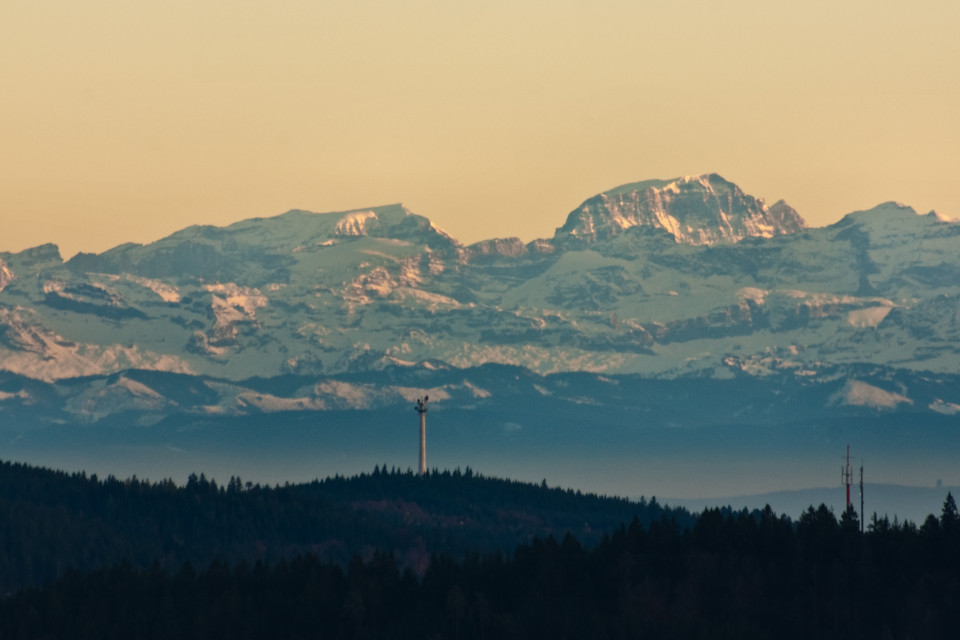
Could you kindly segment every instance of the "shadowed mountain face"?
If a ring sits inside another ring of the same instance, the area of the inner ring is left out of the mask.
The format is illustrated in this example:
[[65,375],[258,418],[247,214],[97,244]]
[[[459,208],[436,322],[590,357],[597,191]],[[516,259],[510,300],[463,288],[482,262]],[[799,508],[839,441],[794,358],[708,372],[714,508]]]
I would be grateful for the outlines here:
[[[775,388],[816,388],[807,411],[853,410],[920,413],[947,417],[960,414],[960,392],[950,382],[960,371],[960,225],[892,203],[849,215],[828,228],[806,229],[801,218],[783,202],[770,207],[716,175],[626,185],[588,199],[549,240],[493,239],[466,247],[400,204],[324,215],[298,211],[223,227],[191,227],[150,245],[123,245],[101,254],[80,254],[65,263],[53,245],[0,256],[0,368],[9,374],[0,385],[0,413],[38,421],[96,423],[121,415],[149,424],[170,415],[231,416],[263,413],[371,409],[412,402],[421,391],[420,372],[432,372],[430,397],[466,406],[486,400],[496,393],[472,383],[467,373],[485,365],[513,366],[542,380],[530,385],[533,401],[552,396],[545,375],[581,373],[653,381],[757,381]],[[130,370],[175,374],[176,384],[129,374]],[[605,392],[590,402],[621,403]],[[250,384],[253,379],[286,381],[272,385]]]

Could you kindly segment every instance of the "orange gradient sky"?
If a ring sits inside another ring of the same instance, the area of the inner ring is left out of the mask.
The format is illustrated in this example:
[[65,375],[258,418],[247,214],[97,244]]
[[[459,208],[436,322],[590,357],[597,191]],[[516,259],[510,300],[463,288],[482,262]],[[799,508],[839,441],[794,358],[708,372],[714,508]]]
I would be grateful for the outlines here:
[[107,0],[0,0],[0,251],[15,251],[46,242],[57,243],[66,259],[78,251],[102,251],[125,241],[150,242],[191,224],[227,224],[241,219],[275,215],[292,208],[329,211],[401,202],[465,242],[516,234],[525,240],[548,236],[583,199],[608,188],[637,180],[716,172],[770,203],[783,197],[814,227],[890,199],[960,218],[960,3],[935,0],[822,2],[609,0],[573,1],[291,0],[169,0],[154,3]]

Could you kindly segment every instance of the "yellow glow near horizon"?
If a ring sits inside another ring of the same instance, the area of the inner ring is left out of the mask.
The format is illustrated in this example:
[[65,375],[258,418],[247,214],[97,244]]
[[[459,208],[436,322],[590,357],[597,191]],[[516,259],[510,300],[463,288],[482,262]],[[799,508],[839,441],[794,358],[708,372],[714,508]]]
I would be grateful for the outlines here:
[[297,208],[326,212],[401,201],[465,242],[514,234],[526,240],[549,235],[581,201],[607,188],[639,180],[715,171],[769,202],[784,198],[814,227],[890,199],[960,218],[960,195],[955,178],[960,162],[960,40],[955,34],[960,5],[944,1],[827,3],[819,0],[789,7],[767,2],[648,1],[455,3],[434,1],[242,1],[128,3],[111,0],[30,2],[7,0],[0,5],[0,75],[4,88],[0,111],[0,251],[14,251],[51,241],[68,257],[77,251],[101,251],[125,241],[149,242],[191,224],[222,224]]

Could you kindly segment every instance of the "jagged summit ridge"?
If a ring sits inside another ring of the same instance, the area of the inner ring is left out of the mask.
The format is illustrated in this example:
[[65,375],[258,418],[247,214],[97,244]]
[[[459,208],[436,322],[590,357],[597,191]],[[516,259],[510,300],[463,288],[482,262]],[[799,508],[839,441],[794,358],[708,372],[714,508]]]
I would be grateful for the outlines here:
[[736,185],[714,173],[667,180],[654,180],[623,185],[594,196],[570,213],[565,224],[555,234],[555,241],[577,241],[591,243],[608,239],[632,227],[647,226],[666,230],[680,243],[698,245],[736,242],[748,237],[773,237],[797,232],[806,226],[800,215],[782,200],[769,207],[762,200],[746,194]]

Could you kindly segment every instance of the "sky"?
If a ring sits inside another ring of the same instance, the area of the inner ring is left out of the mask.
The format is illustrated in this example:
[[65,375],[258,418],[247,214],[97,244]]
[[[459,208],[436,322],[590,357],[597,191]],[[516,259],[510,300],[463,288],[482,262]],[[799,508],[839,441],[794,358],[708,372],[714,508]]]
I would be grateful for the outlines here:
[[150,242],[192,224],[222,225],[297,208],[325,212],[401,202],[466,243],[494,237],[547,238],[584,199],[622,183],[716,172],[769,203],[785,198],[813,227],[832,223],[847,213],[891,200],[960,218],[960,37],[960,3],[945,0],[808,2],[657,0],[444,1],[422,0],[168,0],[148,3],[111,0],[0,0],[0,251],[16,251],[53,241],[66,259],[78,251],[99,252],[124,242]]

